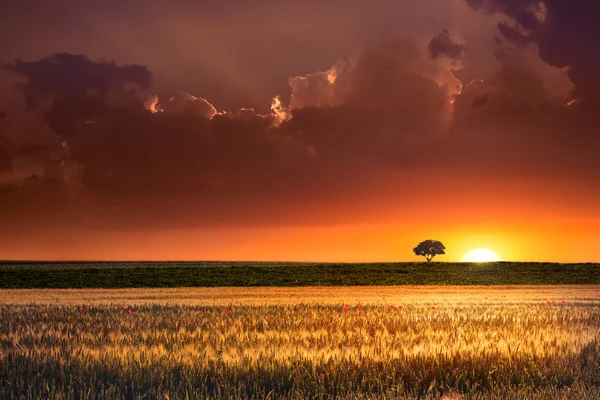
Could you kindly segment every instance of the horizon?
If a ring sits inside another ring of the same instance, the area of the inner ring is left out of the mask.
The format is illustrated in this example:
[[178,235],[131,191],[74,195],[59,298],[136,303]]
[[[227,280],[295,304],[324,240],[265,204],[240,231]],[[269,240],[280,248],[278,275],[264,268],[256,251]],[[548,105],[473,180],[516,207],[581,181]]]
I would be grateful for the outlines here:
[[401,261],[316,261],[290,260],[222,260],[200,259],[188,260],[166,259],[162,260],[156,259],[142,259],[134,260],[112,259],[66,259],[62,260],[44,259],[0,259],[0,264],[9,264],[13,263],[18,264],[69,264],[120,263],[128,264],[139,263],[184,263],[195,264],[230,263],[235,264],[240,263],[259,264],[263,263],[270,264],[435,264],[493,264],[497,263],[518,264],[560,264],[564,265],[575,264],[600,264],[600,262],[580,261],[570,261],[566,262],[542,260],[530,261],[498,260],[500,261],[458,261],[435,259],[430,262],[421,260]]

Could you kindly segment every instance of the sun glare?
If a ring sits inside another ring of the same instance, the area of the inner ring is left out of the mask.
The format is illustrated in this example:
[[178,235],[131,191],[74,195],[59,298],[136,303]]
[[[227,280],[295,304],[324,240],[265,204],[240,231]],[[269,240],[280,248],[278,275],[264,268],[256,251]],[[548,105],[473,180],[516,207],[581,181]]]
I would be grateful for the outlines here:
[[472,250],[468,252],[461,258],[460,262],[491,262],[502,261],[499,255],[493,251],[485,248],[478,248]]

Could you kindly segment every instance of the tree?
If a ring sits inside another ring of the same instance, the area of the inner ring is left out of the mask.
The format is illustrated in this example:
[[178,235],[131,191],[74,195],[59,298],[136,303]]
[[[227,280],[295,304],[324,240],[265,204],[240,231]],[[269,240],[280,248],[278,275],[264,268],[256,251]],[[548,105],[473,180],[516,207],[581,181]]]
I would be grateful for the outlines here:
[[416,255],[420,256],[424,256],[428,263],[437,255],[441,255],[445,254],[445,247],[440,241],[436,240],[426,240],[419,243],[413,250]]

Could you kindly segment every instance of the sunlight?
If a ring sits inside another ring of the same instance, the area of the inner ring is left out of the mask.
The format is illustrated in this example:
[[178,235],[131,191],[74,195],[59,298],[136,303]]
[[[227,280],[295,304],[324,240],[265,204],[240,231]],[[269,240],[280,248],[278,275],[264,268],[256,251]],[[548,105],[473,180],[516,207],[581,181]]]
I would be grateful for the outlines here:
[[472,250],[468,252],[461,258],[460,262],[493,262],[502,261],[500,256],[492,250],[485,248],[478,248]]

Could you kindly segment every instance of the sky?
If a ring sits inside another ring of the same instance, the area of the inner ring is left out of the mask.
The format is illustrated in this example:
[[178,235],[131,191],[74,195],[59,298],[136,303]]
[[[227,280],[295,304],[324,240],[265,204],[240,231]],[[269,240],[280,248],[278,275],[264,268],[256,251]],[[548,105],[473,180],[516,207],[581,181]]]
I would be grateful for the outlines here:
[[265,260],[359,262],[368,261],[417,261],[411,249],[424,239],[442,240],[447,250],[439,261],[458,261],[469,249],[490,248],[509,261],[600,262],[600,23],[600,3],[593,0],[376,0],[179,1],[145,0],[95,2],[0,0],[0,259],[47,260]]

